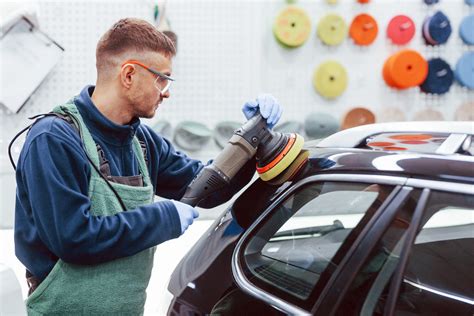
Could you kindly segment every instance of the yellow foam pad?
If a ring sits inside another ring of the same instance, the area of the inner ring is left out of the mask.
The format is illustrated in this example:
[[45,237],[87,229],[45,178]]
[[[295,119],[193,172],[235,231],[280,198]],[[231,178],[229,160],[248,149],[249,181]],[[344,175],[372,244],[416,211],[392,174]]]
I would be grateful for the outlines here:
[[320,20],[317,29],[317,34],[323,43],[330,46],[333,46],[341,44],[347,36],[348,31],[348,27],[346,23],[343,18],[339,15],[335,14],[328,14]]
[[295,133],[296,137],[295,141],[292,146],[286,154],[277,164],[267,171],[259,174],[260,178],[264,181],[268,181],[276,177],[284,171],[290,166],[292,162],[296,159],[304,145],[304,138],[300,135]]
[[311,22],[309,16],[303,9],[293,6],[288,6],[287,8],[281,11],[275,20],[273,27],[273,33],[279,42],[289,47],[297,47],[302,45],[309,37],[311,30]]
[[269,184],[274,185],[279,185],[287,181],[291,181],[292,179],[295,175],[303,166],[307,161],[309,156],[309,151],[304,149],[300,151],[300,152],[293,162],[279,175],[268,182]]
[[313,77],[313,85],[316,91],[322,96],[326,98],[331,99],[335,98],[339,96],[345,91],[347,87],[348,79],[347,73],[344,67],[339,63],[335,61],[328,61],[321,64],[315,71]]

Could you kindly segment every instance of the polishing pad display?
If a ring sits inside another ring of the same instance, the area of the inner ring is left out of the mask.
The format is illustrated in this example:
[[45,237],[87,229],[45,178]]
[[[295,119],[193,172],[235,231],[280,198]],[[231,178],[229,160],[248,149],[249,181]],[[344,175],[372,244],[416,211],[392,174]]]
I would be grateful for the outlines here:
[[421,84],[425,80],[428,73],[428,63],[419,53],[413,50],[402,50],[388,58],[385,63],[383,69],[383,78],[388,85],[394,88],[405,89],[417,86]]
[[456,109],[455,115],[455,119],[459,121],[474,121],[474,101],[470,101],[463,104]]
[[352,22],[349,31],[350,36],[353,40],[356,45],[366,46],[372,44],[375,40],[377,36],[378,32],[378,26],[376,21],[371,15],[365,14],[361,14],[356,16]]
[[466,52],[458,61],[456,65],[455,72],[455,77],[458,82],[463,86],[467,87],[469,89],[474,89],[474,52]]
[[449,18],[443,13],[440,10],[433,15],[425,19],[422,30],[423,36],[427,44],[434,45],[438,45],[446,43],[450,36],[452,32],[452,30]]
[[311,30],[311,25],[310,18],[304,10],[293,6],[291,6],[280,12],[275,21],[273,28],[273,32],[278,41],[288,47],[297,47],[302,45],[306,41],[310,34]]
[[324,138],[332,134],[336,133],[339,129],[339,123],[337,119],[332,115],[327,113],[320,112],[316,112],[308,115],[304,122],[304,126],[305,132],[309,139],[319,139]]
[[264,181],[268,181],[278,176],[296,159],[300,152],[304,144],[304,140],[303,137],[293,132],[289,137],[288,141],[282,151],[277,153],[276,157],[275,157],[265,165],[260,165],[260,162],[257,162],[257,171],[260,178]]
[[210,139],[212,135],[212,131],[203,124],[198,122],[190,121],[183,121],[177,125],[174,136],[174,141],[178,147],[187,150],[192,151],[196,151],[202,148]]
[[400,110],[399,108],[393,107],[389,107],[385,108],[381,108],[377,113],[377,121],[380,122],[395,122],[406,121],[406,117],[405,113]]
[[416,121],[443,121],[444,119],[443,115],[438,111],[437,110],[429,109],[425,109],[420,111],[419,111],[414,115],[413,120]]
[[347,26],[344,20],[341,16],[334,14],[328,14],[320,20],[317,29],[317,34],[323,43],[330,46],[340,45],[347,36]]
[[412,19],[405,15],[398,15],[393,17],[389,23],[387,29],[387,37],[395,44],[400,45],[407,44],[413,37],[415,33],[415,25]]
[[421,90],[427,93],[439,94],[443,94],[448,92],[454,80],[454,75],[452,70],[447,62],[439,58],[435,58],[428,61],[429,68],[427,76],[425,80],[420,86]]
[[465,17],[462,21],[459,30],[459,34],[464,43],[468,45],[474,45],[474,14]]
[[346,129],[358,126],[375,123],[375,116],[371,110],[362,107],[352,108],[349,112],[347,112],[343,119],[342,125],[342,129]]
[[335,98],[339,96],[346,90],[348,81],[347,74],[345,69],[342,65],[335,61],[328,61],[321,64],[318,68],[314,73],[313,78],[313,85],[316,91],[322,96],[326,98],[331,99]]

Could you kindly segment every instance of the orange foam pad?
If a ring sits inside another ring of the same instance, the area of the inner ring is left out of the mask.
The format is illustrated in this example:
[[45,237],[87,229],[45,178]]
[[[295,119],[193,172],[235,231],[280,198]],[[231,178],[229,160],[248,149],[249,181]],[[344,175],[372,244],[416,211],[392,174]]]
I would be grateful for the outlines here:
[[341,125],[341,129],[346,129],[358,126],[375,123],[375,116],[371,110],[361,107],[356,107],[347,112],[344,117]]
[[378,26],[376,21],[371,15],[367,14],[358,14],[354,19],[351,24],[349,31],[349,34],[356,44],[359,45],[364,46],[372,44],[376,38],[378,33]]
[[296,140],[296,136],[295,134],[291,134],[290,138],[287,144],[281,153],[274,159],[268,164],[259,168],[257,165],[256,169],[258,173],[263,173],[267,171],[272,168],[281,161],[283,157],[287,154],[295,142]]
[[383,69],[383,77],[388,86],[400,89],[406,89],[420,85],[426,79],[428,72],[428,62],[416,51],[407,49],[398,52],[386,60]]

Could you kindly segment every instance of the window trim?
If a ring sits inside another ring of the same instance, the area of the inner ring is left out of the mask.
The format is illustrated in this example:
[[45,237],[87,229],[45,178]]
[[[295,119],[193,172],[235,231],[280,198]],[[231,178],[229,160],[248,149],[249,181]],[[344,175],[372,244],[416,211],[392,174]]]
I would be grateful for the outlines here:
[[[284,200],[300,188],[305,185],[316,182],[338,182],[361,183],[372,183],[397,186],[402,186],[408,181],[406,177],[376,175],[350,174],[327,174],[315,175],[304,179],[298,182],[291,188],[278,197],[259,217],[249,228],[240,239],[235,248],[232,257],[232,270],[234,278],[238,286],[244,291],[271,305],[280,311],[291,314],[306,315],[312,314],[308,311],[303,309],[261,289],[252,284],[246,277],[244,273],[239,259],[242,255],[242,246],[248,239],[254,235],[256,227]],[[365,236],[364,232],[371,227],[374,222],[377,221],[382,211],[392,202],[394,197],[398,195],[398,191],[396,186],[376,212],[362,232],[361,236]],[[353,246],[349,252],[359,244],[361,238],[357,238]],[[338,268],[333,276],[339,272]],[[328,283],[332,281],[332,276]]]
[[411,249],[417,235],[422,218],[431,193],[431,189],[424,188],[420,196],[417,204],[413,213],[411,221],[406,233],[407,233],[407,237],[404,243],[402,251],[399,257],[399,261],[392,277],[393,278],[390,282],[390,286],[388,294],[388,300],[384,310],[384,315],[393,316],[403,277]]

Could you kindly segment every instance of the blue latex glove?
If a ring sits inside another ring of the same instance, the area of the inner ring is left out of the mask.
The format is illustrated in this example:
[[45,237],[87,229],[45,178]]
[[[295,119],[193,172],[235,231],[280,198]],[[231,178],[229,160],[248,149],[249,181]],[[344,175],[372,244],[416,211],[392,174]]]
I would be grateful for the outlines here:
[[198,211],[193,207],[184,203],[178,201],[172,200],[171,201],[175,206],[177,210],[180,219],[181,227],[181,234],[193,223],[194,219],[198,217],[199,215]]
[[263,118],[267,120],[268,127],[271,129],[276,125],[280,118],[283,110],[278,102],[272,95],[268,94],[260,94],[255,100],[251,100],[245,103],[242,110],[247,120],[254,116],[259,109]]

